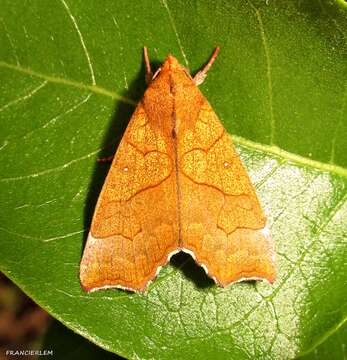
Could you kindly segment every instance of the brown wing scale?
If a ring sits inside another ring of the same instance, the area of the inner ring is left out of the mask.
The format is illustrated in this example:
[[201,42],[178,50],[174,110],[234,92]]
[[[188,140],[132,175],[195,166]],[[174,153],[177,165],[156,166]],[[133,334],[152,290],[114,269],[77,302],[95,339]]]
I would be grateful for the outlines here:
[[[175,101],[176,117],[178,158],[177,162],[179,170],[178,182],[180,195],[179,199],[181,234],[181,247],[193,255],[198,263],[205,265],[209,274],[218,284],[225,286],[231,283],[246,279],[257,279],[261,278],[273,282],[275,277],[274,258],[274,251],[265,216],[261,208],[255,191],[228,134],[226,132],[213,110],[196,86],[190,82],[182,73],[176,73]],[[187,107],[192,110],[186,112]]]
[[98,201],[81,264],[80,275],[82,286],[89,291],[110,287],[118,287],[142,292],[155,276],[159,268],[167,262],[169,255],[180,249],[191,253],[199,264],[203,265],[211,277],[222,286],[245,279],[266,279],[272,283],[275,277],[274,252],[266,220],[251,182],[228,135],[210,106],[190,77],[173,56],[169,56],[160,71],[146,91],[131,120],[118,149]]
[[167,262],[168,255],[178,247],[178,240],[176,192],[176,181],[173,166],[173,161],[170,155],[170,143],[158,130],[153,128],[152,124],[145,111],[146,102],[139,104],[129,124],[110,169],[97,204],[90,232],[88,237],[81,264],[80,275],[82,286],[89,291],[97,290],[103,288],[116,287],[133,290],[144,290],[148,282],[155,277],[158,268]]

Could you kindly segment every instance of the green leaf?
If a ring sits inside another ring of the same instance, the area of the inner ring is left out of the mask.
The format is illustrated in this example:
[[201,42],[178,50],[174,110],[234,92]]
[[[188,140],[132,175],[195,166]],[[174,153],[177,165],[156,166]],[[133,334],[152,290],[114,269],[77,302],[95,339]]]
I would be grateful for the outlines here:
[[310,360],[327,359],[338,360],[346,358],[346,347],[347,331],[347,327],[345,323],[340,323],[337,327],[333,328],[314,344],[307,351],[298,358],[301,360]]
[[[346,44],[347,8],[344,1],[311,0],[205,1],[87,1],[1,0],[0,96],[1,212],[1,247],[0,268],[39,304],[67,326],[101,347],[130,359],[284,359],[317,354],[339,334],[346,320],[347,250],[347,136]],[[187,254],[175,256],[144,295],[113,290],[87,294],[81,290],[78,279],[79,264],[85,236],[107,168],[95,162],[97,158],[112,153],[145,87],[142,47],[147,45],[155,66],[171,51],[193,74],[206,61],[217,44],[221,47],[221,52],[201,89],[236,142],[270,221],[277,257],[278,277],[273,286],[260,282],[239,283],[225,289],[217,288]],[[341,353],[346,356],[346,335],[341,340]]]

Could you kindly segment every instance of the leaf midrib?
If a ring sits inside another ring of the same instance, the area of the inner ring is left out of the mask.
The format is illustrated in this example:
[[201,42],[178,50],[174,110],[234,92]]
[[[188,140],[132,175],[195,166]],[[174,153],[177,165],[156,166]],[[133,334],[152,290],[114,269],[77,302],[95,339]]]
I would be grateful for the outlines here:
[[[268,145],[252,141],[233,134],[232,139],[238,144],[249,148],[255,150],[267,153],[286,160],[299,166],[309,167],[324,172],[328,172],[347,178],[347,169],[343,167],[330,163],[325,163],[307,158],[306,157],[289,152],[275,145]],[[25,68],[18,65],[12,64],[2,61],[0,61],[0,67],[11,69],[28,75],[44,79],[50,82],[71,86],[76,88],[93,92],[100,95],[106,96],[111,98],[131,105],[136,106],[136,101],[118,94],[117,93],[96,85],[88,85],[72,80],[44,74],[33,70],[29,68]]]
[[133,100],[101,87],[94,85],[88,85],[72,80],[55,76],[52,76],[37,72],[29,68],[25,68],[14,64],[10,64],[2,61],[0,61],[0,67],[11,69],[16,71],[21,72],[30,76],[33,76],[44,79],[50,82],[55,83],[71,86],[82,90],[86,90],[115,99],[135,106],[136,102]]

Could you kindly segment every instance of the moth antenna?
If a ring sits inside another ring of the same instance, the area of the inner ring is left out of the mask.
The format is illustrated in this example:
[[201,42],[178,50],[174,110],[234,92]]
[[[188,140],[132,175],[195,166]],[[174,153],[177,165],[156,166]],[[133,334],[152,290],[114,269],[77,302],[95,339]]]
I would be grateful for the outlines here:
[[152,72],[150,63],[148,55],[147,47],[144,47],[144,60],[146,68],[146,73],[145,77],[147,85],[150,83],[153,77],[153,73]]
[[210,69],[216,58],[219,52],[220,48],[218,47],[216,47],[211,57],[206,65],[199,71],[197,73],[194,77],[193,80],[194,82],[197,86],[202,84],[204,81],[207,75],[208,70]]

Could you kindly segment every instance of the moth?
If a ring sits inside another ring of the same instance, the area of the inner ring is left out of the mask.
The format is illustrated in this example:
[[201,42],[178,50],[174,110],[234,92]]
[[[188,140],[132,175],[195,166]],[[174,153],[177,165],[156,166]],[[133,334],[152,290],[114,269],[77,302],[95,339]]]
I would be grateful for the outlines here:
[[119,288],[134,291],[144,291],[174,253],[183,251],[191,255],[195,260],[218,285],[224,287],[235,282],[252,279],[264,279],[272,283],[275,277],[274,249],[266,219],[248,175],[228,134],[210,105],[198,88],[203,81],[219,50],[217,47],[209,61],[193,78],[172,54],[168,56],[161,67],[152,75],[146,47],[144,55],[147,72],[148,87],[133,114],[116,153],[98,200],[80,266],[80,279],[82,287],[87,291],[111,288]]

